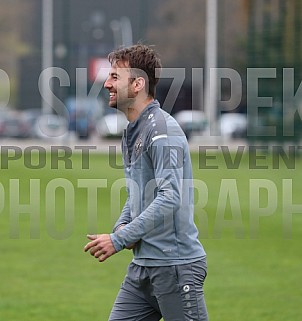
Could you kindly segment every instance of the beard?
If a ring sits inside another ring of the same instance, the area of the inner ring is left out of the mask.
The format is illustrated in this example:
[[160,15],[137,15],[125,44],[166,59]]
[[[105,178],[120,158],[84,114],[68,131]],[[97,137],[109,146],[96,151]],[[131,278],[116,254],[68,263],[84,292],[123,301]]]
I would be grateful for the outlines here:
[[109,101],[109,107],[120,110],[120,111],[124,112],[128,110],[133,104],[135,100],[136,95],[133,90],[129,87],[128,86],[127,90],[120,90],[117,92],[115,92],[115,99]]

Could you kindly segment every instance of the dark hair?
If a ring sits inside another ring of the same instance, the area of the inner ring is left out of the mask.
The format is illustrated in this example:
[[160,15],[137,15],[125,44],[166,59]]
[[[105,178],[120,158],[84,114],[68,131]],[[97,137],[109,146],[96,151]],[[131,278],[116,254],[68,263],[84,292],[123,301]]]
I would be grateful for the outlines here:
[[[126,62],[129,64],[129,68],[134,68],[133,74],[134,78],[138,76],[144,77],[148,83],[148,95],[155,98],[155,87],[159,80],[160,71],[162,66],[160,59],[157,53],[149,46],[141,44],[137,44],[135,45],[115,50],[108,55],[108,59],[111,64],[120,62]],[[138,71],[142,71],[141,75]],[[148,79],[146,79],[147,75]]]

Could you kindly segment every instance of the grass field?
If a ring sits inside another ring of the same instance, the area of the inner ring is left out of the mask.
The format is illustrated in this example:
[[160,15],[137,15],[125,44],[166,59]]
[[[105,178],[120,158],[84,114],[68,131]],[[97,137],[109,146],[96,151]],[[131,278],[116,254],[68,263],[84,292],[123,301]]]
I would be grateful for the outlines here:
[[[0,290],[0,321],[41,321],[68,320],[72,321],[107,320],[110,310],[131,257],[131,251],[122,251],[104,263],[99,263],[83,251],[87,233],[110,232],[112,225],[125,198],[123,170],[110,167],[108,154],[90,154],[89,169],[83,169],[82,155],[74,153],[72,157],[71,169],[65,169],[64,162],[59,162],[58,169],[51,168],[51,154],[47,155],[45,166],[38,166],[42,160],[36,156],[9,162],[7,169],[2,166],[0,180],[0,248],[1,253],[0,268],[1,281]],[[208,254],[208,276],[205,286],[206,299],[211,321],[298,321],[302,319],[301,257],[302,232],[302,201],[301,197],[302,159],[296,159],[294,168],[288,169],[282,160],[277,168],[273,169],[273,155],[257,160],[259,166],[255,167],[248,154],[244,155],[239,165],[232,169],[222,153],[214,154],[204,162],[200,154],[192,154],[196,191],[196,202],[195,219],[200,232],[200,238]],[[291,204],[296,204],[296,214],[291,215]],[[121,163],[118,155],[117,166]]]

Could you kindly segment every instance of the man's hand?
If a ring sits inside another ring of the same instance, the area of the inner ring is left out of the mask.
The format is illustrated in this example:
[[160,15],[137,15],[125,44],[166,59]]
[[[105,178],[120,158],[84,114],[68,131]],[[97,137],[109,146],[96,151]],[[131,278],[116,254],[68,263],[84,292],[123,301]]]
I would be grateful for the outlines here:
[[103,262],[108,258],[114,254],[116,253],[116,252],[109,234],[100,234],[98,235],[87,235],[87,238],[92,241],[88,242],[84,248],[84,252],[90,251],[90,254],[99,260],[99,262]]

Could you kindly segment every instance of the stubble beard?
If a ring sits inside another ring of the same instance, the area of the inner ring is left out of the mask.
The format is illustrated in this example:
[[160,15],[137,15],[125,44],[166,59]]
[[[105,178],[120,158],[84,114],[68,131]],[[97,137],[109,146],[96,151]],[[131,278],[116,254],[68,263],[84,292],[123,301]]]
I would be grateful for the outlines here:
[[116,99],[113,101],[111,102],[110,100],[109,105],[110,107],[118,110],[126,114],[127,114],[129,107],[130,109],[132,105],[133,106],[136,96],[132,91],[128,90],[127,95],[127,97],[118,97],[118,95],[116,95]]

